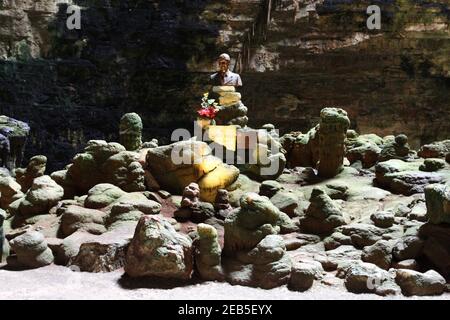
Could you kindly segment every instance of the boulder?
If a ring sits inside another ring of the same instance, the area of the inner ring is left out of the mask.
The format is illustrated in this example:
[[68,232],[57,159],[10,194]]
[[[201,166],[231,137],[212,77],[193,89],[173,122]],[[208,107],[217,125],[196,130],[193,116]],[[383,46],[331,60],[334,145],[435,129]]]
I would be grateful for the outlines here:
[[446,223],[450,223],[450,187],[446,185],[438,184],[428,185],[425,189],[425,195],[427,210],[427,216],[430,222],[434,224]]
[[269,198],[273,197],[276,193],[282,189],[282,187],[280,183],[274,180],[266,180],[262,182],[259,188],[259,195],[268,197]]
[[346,149],[346,157],[352,165],[358,161],[362,162],[361,163],[363,168],[369,168],[375,165],[378,161],[379,156],[381,152],[381,148],[383,144],[383,139],[380,137],[374,134],[357,135],[355,131],[354,135],[348,132],[352,130],[347,130]]
[[[17,262],[19,266],[30,268],[37,268],[45,266],[50,264],[54,262],[54,257],[51,250],[48,246],[42,233],[35,231],[28,231],[23,234],[18,236],[10,241],[11,250],[15,252],[17,260],[13,263]],[[8,264],[12,264],[14,260],[10,255],[8,262]]]
[[297,196],[294,194],[290,192],[280,191],[270,198],[270,201],[281,211],[285,213],[289,216],[291,217],[295,216],[295,210],[296,210],[298,206],[298,201],[299,203]]
[[398,134],[394,139],[390,140],[385,140],[384,144],[383,144],[381,152],[379,156],[379,162],[390,160],[392,159],[407,160],[414,157],[415,153],[411,151],[408,143],[408,137],[403,134]]
[[445,291],[446,287],[446,281],[440,274],[433,270],[430,270],[424,273],[421,273],[417,271],[405,269],[397,270],[395,279],[397,284],[401,287],[403,294],[409,296],[415,295],[417,296],[421,296],[440,295]]
[[202,224],[197,225],[197,230],[198,238],[195,242],[195,262],[196,268],[201,278],[208,281],[219,280],[224,280],[224,275],[221,264],[221,248],[219,244],[217,231],[212,225]]
[[79,250],[76,256],[70,258],[68,264],[78,266],[81,272],[110,272],[124,267],[126,254],[129,245],[133,237],[136,223],[128,223],[105,233],[92,239],[87,239],[80,245]]
[[420,164],[419,170],[427,172],[433,172],[437,171],[446,167],[446,163],[443,159],[427,158],[429,159],[425,159],[423,164],[421,166]]
[[38,155],[31,158],[27,167],[25,168],[19,168],[15,170],[15,174],[17,182],[21,185],[21,191],[26,192],[31,186],[35,178],[40,177],[44,175],[46,169],[47,157],[42,155]]
[[325,235],[331,234],[336,227],[343,225],[346,223],[343,217],[340,209],[326,193],[322,188],[315,187],[311,193],[310,204],[305,213],[305,216],[300,221],[300,225],[302,230],[309,233]]
[[9,205],[13,202],[25,196],[21,190],[21,186],[16,181],[14,178],[7,176],[5,177],[0,177],[0,207],[5,210],[8,209]]
[[240,203],[240,207],[232,211],[225,221],[225,228],[224,249],[225,253],[230,254],[234,253],[238,250],[249,250],[253,248],[263,239],[268,235],[278,234],[280,231],[291,232],[295,230],[295,226],[289,217],[274,206],[267,197],[263,197],[253,193],[248,193],[241,198]]
[[10,211],[17,216],[15,216],[15,223],[18,223],[21,218],[25,219],[34,216],[49,213],[50,209],[58,203],[63,198],[64,192],[63,188],[47,175],[34,179],[33,184],[23,197],[17,200],[10,205]]
[[366,246],[363,251],[361,258],[362,261],[374,264],[383,269],[387,270],[390,268],[392,260],[392,251],[394,243],[392,241],[380,240],[374,244],[370,246]]
[[63,237],[66,237],[77,231],[84,231],[93,234],[98,235],[106,232],[105,223],[105,218],[106,214],[103,212],[98,210],[85,208],[80,206],[74,205],[70,205],[64,209],[61,218],[61,227],[60,229]]
[[106,183],[102,183],[95,186],[91,188],[88,192],[87,197],[84,202],[84,207],[92,209],[98,209],[106,207],[114,202],[118,199],[127,193],[118,187],[111,184]]
[[238,251],[235,258],[228,258],[225,262],[225,267],[227,279],[231,284],[258,287],[265,289],[271,289],[288,283],[292,267],[292,262],[289,256],[286,252],[286,248],[282,237],[277,235],[268,235],[263,239],[251,250]]
[[315,280],[319,280],[323,278],[324,270],[322,266],[319,262],[313,261],[303,262],[297,263],[293,266],[288,286],[290,290],[301,291],[305,291],[311,288]]
[[440,158],[445,157],[446,153],[450,153],[450,140],[444,140],[442,141],[434,142],[430,144],[425,145],[421,147],[418,153],[419,156],[423,158]]
[[419,236],[424,242],[423,250],[423,254],[432,265],[434,265],[439,272],[446,277],[450,277],[450,226],[447,224],[441,224],[437,225],[430,223],[425,223],[420,227],[419,232]]
[[415,259],[421,255],[423,250],[424,242],[423,240],[416,236],[406,236],[398,239],[394,246],[392,251],[394,258],[398,261],[406,260],[411,259]]
[[389,212],[376,212],[370,216],[371,219],[377,227],[382,228],[390,228],[394,223],[395,218],[393,214]]
[[121,145],[117,143],[108,143],[102,140],[89,140],[83,153],[77,154],[73,159],[72,164],[69,165],[64,178],[65,179],[64,186],[68,186],[74,188],[78,194],[85,194],[93,187],[102,183],[109,183],[118,187],[127,192],[145,191],[144,170],[139,161],[139,153],[128,151]]
[[189,140],[175,143],[170,145],[153,148],[148,150],[146,160],[148,169],[161,187],[164,189],[174,193],[181,194],[184,188],[193,182],[198,183],[201,191],[200,196],[201,200],[213,203],[218,189],[225,189],[234,182],[235,182],[239,175],[239,171],[236,167],[225,164],[218,158],[211,155],[212,151],[206,143],[198,141]]
[[418,169],[420,165],[419,162],[405,162],[401,160],[394,159],[379,163],[375,167],[375,171],[376,177],[374,181],[379,186],[397,194],[410,195],[417,193],[422,193],[427,185],[435,183],[439,183],[443,181],[443,177],[439,174],[435,172],[427,172],[419,171]]
[[132,277],[140,277],[145,276],[149,277],[181,279],[185,280],[191,278],[193,267],[193,255],[192,240],[186,236],[176,232],[173,226],[166,219],[156,216],[146,216],[141,217],[136,228],[135,233],[127,251],[125,263],[125,272]]
[[400,288],[396,285],[393,274],[380,268],[373,264],[359,261],[353,261],[355,262],[343,263],[338,272],[338,274],[345,279],[344,284],[348,291],[354,293],[374,293],[381,296],[392,295],[400,294]]

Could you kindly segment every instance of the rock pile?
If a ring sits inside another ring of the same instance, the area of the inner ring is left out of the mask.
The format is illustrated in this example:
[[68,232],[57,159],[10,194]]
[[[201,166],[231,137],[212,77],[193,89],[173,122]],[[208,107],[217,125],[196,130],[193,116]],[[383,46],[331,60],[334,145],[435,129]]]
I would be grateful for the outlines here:
[[248,120],[247,114],[248,108],[241,102],[241,94],[237,92],[234,86],[216,86],[211,89],[218,96],[219,110],[215,119],[218,125],[236,125],[243,128],[246,127]]

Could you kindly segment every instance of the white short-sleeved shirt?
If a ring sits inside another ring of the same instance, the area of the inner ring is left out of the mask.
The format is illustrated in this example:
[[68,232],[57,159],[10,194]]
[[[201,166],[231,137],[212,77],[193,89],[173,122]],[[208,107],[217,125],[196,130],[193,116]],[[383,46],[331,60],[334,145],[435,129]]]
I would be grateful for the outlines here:
[[223,82],[221,81],[219,72],[215,73],[210,77],[212,82],[216,85],[231,86],[242,86],[242,81],[240,75],[232,72],[231,71],[227,71],[224,76]]

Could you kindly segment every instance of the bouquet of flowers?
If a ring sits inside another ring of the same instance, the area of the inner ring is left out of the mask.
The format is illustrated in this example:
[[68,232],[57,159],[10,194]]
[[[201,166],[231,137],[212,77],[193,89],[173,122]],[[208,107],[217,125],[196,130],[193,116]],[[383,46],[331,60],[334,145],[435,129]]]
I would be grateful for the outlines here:
[[209,93],[205,93],[203,96],[202,100],[201,107],[202,108],[197,111],[198,114],[201,118],[214,119],[218,111],[217,107],[218,103],[214,100],[216,99],[209,99]]

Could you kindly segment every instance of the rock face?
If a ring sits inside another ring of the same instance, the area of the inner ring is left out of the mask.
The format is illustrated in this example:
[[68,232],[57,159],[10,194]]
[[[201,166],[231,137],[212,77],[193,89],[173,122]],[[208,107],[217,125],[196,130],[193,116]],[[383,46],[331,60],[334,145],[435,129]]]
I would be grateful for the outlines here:
[[[48,246],[43,235],[41,233],[34,231],[29,231],[17,237],[10,241],[11,249],[15,252],[17,260],[18,265],[23,267],[36,268],[42,267],[53,263],[54,259],[52,252]],[[12,258],[10,255],[9,259],[8,264],[12,264]]]
[[195,264],[201,278],[205,280],[223,280],[224,276],[221,264],[221,248],[219,244],[217,230],[213,226],[205,224],[199,224],[197,227],[198,238],[195,243]]
[[300,222],[301,229],[307,232],[317,234],[328,235],[332,233],[335,228],[345,224],[345,221],[340,210],[330,197],[325,192],[323,189],[317,187],[312,190],[310,201],[311,203],[307,209],[304,217]]
[[350,121],[345,110],[337,108],[326,108],[321,111],[320,115],[319,146],[319,154],[318,175],[324,178],[330,178],[335,176],[342,170],[345,151],[345,142],[347,130],[350,124]]
[[[393,7],[390,2],[380,3],[381,11],[393,18],[384,22],[384,28],[376,32],[360,27],[359,22],[368,18],[363,10],[355,11],[353,3],[343,1],[299,2],[288,0],[269,4],[269,0],[226,2],[217,0],[191,3],[170,2],[158,0],[135,7],[132,3],[111,3],[107,12],[96,2],[87,3],[82,20],[89,26],[76,33],[65,28],[65,4],[40,0],[31,2],[2,1],[2,19],[7,21],[1,31],[2,80],[4,112],[13,113],[16,117],[29,119],[36,124],[27,154],[49,154],[49,167],[60,169],[85,142],[84,137],[117,135],[117,127],[109,124],[117,121],[125,110],[137,110],[150,130],[167,132],[190,122],[189,112],[203,92],[207,74],[213,71],[217,48],[227,48],[232,57],[232,65],[245,81],[242,94],[255,123],[264,123],[269,117],[285,131],[295,127],[305,132],[316,122],[318,113],[324,104],[346,106],[361,131],[384,135],[392,126],[408,134],[414,145],[444,138],[449,130],[446,111],[448,97],[441,86],[447,79],[447,48],[441,45],[446,18],[446,6],[439,0],[412,5],[408,2]],[[122,10],[127,10],[133,25],[121,19]],[[366,88],[382,88],[388,82],[388,91],[374,90],[368,96]],[[63,115],[68,121],[60,122],[49,109]],[[343,24],[339,17],[358,15]],[[141,45],[136,48],[133,36],[139,34]],[[430,116],[425,111],[430,104],[435,106]],[[54,146],[67,148],[67,152],[60,154]],[[105,19],[116,21],[117,25],[104,24]],[[367,7],[372,2],[364,0],[360,7]],[[67,134],[54,136],[54,129]],[[378,70],[390,70],[380,76]],[[152,16],[152,24],[146,17],[147,13]],[[324,94],[323,83],[330,89]],[[357,62],[353,58],[356,53],[360,58]],[[177,114],[177,121],[173,121],[172,114]],[[54,97],[51,92],[62,92]],[[43,146],[39,141],[50,141]],[[148,69],[154,76],[148,78]],[[86,121],[88,113],[94,114]],[[339,68],[339,77],[334,71]]]
[[80,194],[85,194],[94,186],[101,183],[110,183],[121,188],[123,190],[128,192],[141,191],[145,191],[144,176],[144,171],[138,160],[140,154],[129,151],[125,151],[125,147],[117,143],[108,143],[102,140],[92,140],[88,142],[84,153],[77,154],[73,159],[73,162],[69,166],[65,174],[64,180],[61,182],[65,188],[72,187]]
[[408,296],[416,295],[418,296],[439,295],[444,292],[446,283],[445,279],[434,270],[427,271],[426,273],[422,273],[411,270],[401,269],[397,271],[395,279],[397,283],[401,288],[403,293]]
[[225,164],[218,158],[211,155],[211,150],[206,143],[193,141],[184,141],[175,143],[170,145],[153,148],[148,150],[146,159],[147,165],[150,171],[162,188],[171,192],[181,194],[184,188],[193,182],[199,183],[200,191],[200,199],[208,202],[213,203],[219,189],[223,189],[235,182],[239,175],[239,171],[236,167]]
[[169,278],[186,280],[191,277],[193,269],[193,251],[191,239],[184,235],[177,233],[174,228],[169,222],[162,218],[154,216],[143,216],[139,221],[133,238],[126,254],[125,271],[130,277],[140,277],[144,276],[160,278]]
[[250,250],[255,247],[258,243],[268,235],[278,234],[280,231],[291,231],[296,229],[289,217],[274,206],[267,197],[263,197],[253,193],[248,193],[240,198],[240,207],[232,211],[225,221],[225,227],[224,250],[226,254],[232,254],[239,250]]
[[248,120],[247,114],[248,108],[241,102],[241,94],[236,91],[235,87],[231,86],[216,86],[211,89],[218,96],[219,110],[215,119],[217,125],[236,125],[242,127],[246,127]]
[[142,121],[139,115],[135,113],[128,113],[121,117],[120,124],[120,143],[124,146],[127,151],[136,151],[141,148],[142,142],[142,134],[143,126]]
[[27,123],[2,115],[0,118],[0,146],[1,154],[0,154],[2,165],[12,171],[21,165],[24,154],[25,145],[30,131],[30,127]]

